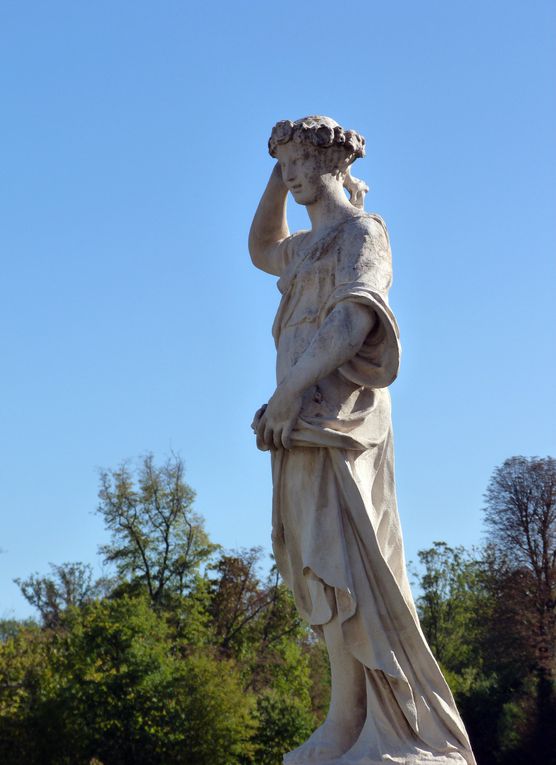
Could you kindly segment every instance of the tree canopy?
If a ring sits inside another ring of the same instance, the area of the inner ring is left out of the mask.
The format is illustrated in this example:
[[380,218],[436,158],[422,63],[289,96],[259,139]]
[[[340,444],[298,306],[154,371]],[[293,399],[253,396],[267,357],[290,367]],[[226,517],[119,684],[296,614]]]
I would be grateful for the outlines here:
[[120,579],[134,585],[143,584],[153,605],[161,606],[169,595],[185,595],[201,564],[207,560],[215,549],[204,529],[203,519],[193,511],[194,492],[184,479],[184,465],[180,457],[172,457],[159,467],[155,465],[153,455],[145,456],[135,475],[126,463],[114,470],[104,470],[100,472],[99,512],[112,536],[111,542],[100,547],[106,563],[114,564]]
[[261,549],[225,551],[209,540],[202,518],[194,511],[194,492],[185,481],[183,461],[174,455],[159,466],[149,454],[134,468],[130,463],[100,473],[99,510],[112,539],[99,549],[105,562],[112,565],[114,577],[94,582],[91,566],[77,563],[52,565],[49,575],[34,574],[18,582],[24,596],[37,609],[41,624],[5,622],[0,630],[0,759],[5,765],[70,765],[148,765],[279,765],[283,752],[300,744],[308,736],[322,713],[321,692],[314,689],[327,679],[316,674],[321,650],[297,615],[292,598],[273,567],[265,573],[261,568]]
[[[53,564],[46,575],[35,573],[18,582],[24,596],[36,609],[41,622],[9,620],[0,621],[0,762],[6,765],[255,765],[281,765],[283,753],[299,745],[326,714],[329,695],[329,670],[325,647],[299,618],[290,593],[273,566],[264,567],[261,549],[223,550],[208,538],[202,519],[194,510],[194,491],[185,483],[183,462],[174,456],[159,465],[148,455],[134,468],[130,463],[100,473],[99,510],[112,537],[100,550],[114,575],[95,582],[90,566],[80,563]],[[417,606],[423,630],[450,684],[471,738],[479,765],[556,765],[554,669],[555,460],[513,457],[495,470],[486,491],[487,545],[481,549],[467,550],[439,541],[421,552],[414,572]]]
[[493,472],[485,493],[485,519],[488,535],[484,549],[468,551],[439,542],[419,553],[421,567],[416,575],[419,592],[417,603],[423,630],[450,683],[468,729],[479,764],[519,765],[526,762],[544,765],[556,762],[555,628],[554,621],[556,598],[556,460],[516,456],[507,460]]

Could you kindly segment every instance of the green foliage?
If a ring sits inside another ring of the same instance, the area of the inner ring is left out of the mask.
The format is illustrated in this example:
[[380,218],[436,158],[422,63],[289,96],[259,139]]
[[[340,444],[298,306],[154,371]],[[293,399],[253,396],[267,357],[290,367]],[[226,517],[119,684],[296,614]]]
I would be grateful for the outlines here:
[[554,682],[556,551],[556,461],[549,459],[514,457],[495,470],[487,490],[487,520],[491,542],[480,552],[467,553],[463,548],[452,548],[441,542],[419,553],[421,568],[417,581],[420,591],[417,603],[423,630],[447,677],[469,732],[480,765],[522,765],[524,761],[546,765],[556,763],[556,708]]
[[63,612],[71,606],[80,606],[92,600],[100,591],[99,585],[93,581],[92,566],[81,563],[76,562],[59,565],[50,564],[51,572],[49,576],[41,576],[34,574],[23,580],[19,579],[15,580],[27,601],[39,611],[44,627],[56,627],[60,622]]
[[479,563],[461,547],[452,548],[443,542],[435,542],[432,548],[419,551],[418,556],[423,570],[419,577],[418,582],[421,593],[417,600],[417,604],[423,630],[431,648],[439,662],[452,672],[457,672],[477,660],[476,645],[470,638],[476,629],[475,613],[481,609],[486,596],[482,586]]
[[273,568],[267,576],[259,573],[261,553],[258,549],[222,553],[211,543],[193,507],[194,494],[184,481],[182,461],[174,458],[158,468],[149,455],[135,472],[125,466],[101,473],[100,508],[112,540],[101,550],[116,572],[114,578],[93,582],[90,568],[77,563],[52,566],[48,577],[35,574],[19,583],[23,593],[40,614],[42,625],[5,622],[0,624],[0,760],[4,765],[190,765],[263,765],[280,762],[284,753],[302,743],[325,713],[328,697],[328,669],[325,652],[298,617],[291,594]]
[[165,615],[175,640],[192,648],[199,648],[210,647],[212,651],[216,644],[215,629],[210,612],[210,583],[206,577],[198,574],[191,581],[189,592],[185,595],[173,598],[172,607],[165,610]]
[[111,542],[101,547],[105,562],[115,564],[119,579],[132,585],[131,592],[138,592],[138,584],[145,589],[154,606],[161,607],[168,604],[174,597],[186,594],[201,564],[207,560],[216,548],[209,540],[204,528],[203,519],[193,511],[194,491],[185,483],[183,462],[177,457],[170,458],[161,466],[156,466],[152,455],[146,455],[135,475],[125,463],[115,470],[100,471],[99,510],[112,537]]
[[253,718],[253,697],[243,691],[239,675],[232,661],[215,661],[208,656],[199,654],[186,657],[181,670],[179,695],[175,702],[177,715],[174,722],[182,721],[184,734],[181,742],[184,749],[183,762],[189,765],[232,765],[246,760],[250,762],[253,749],[251,738],[256,728],[256,722]]
[[96,757],[105,765],[163,765],[169,762],[190,765],[235,765],[251,749],[250,738],[255,726],[252,716],[253,698],[243,690],[240,676],[233,662],[220,661],[208,654],[180,653],[172,640],[165,619],[151,608],[145,599],[122,598],[112,601],[106,600],[67,612],[61,633],[31,630],[4,644],[0,658],[3,677],[18,684],[19,696],[2,693],[1,720],[2,763],[25,763],[79,764]]
[[254,738],[255,758],[256,765],[281,765],[284,753],[293,749],[302,744],[315,728],[315,719],[308,708],[306,700],[299,700],[294,693],[284,691],[270,690],[262,693],[257,700],[257,709],[258,729]]
[[51,661],[52,657],[51,635],[42,630],[36,625],[23,625],[0,643],[0,762],[10,765],[23,762],[40,763],[40,745],[35,725],[37,708],[43,704],[54,684]]
[[311,679],[309,691],[311,699],[311,708],[319,724],[323,722],[328,710],[331,688],[330,665],[327,650],[323,640],[318,640],[310,634],[304,644],[304,652],[307,658],[310,679]]
[[[135,472],[125,466],[101,474],[100,509],[112,539],[101,550],[115,569],[115,578],[94,582],[90,567],[75,562],[52,567],[47,577],[36,574],[18,582],[25,597],[39,612],[41,623],[0,620],[0,763],[11,765],[280,765],[284,753],[300,745],[326,713],[329,695],[329,669],[326,649],[299,619],[292,596],[275,569],[260,575],[260,549],[221,552],[211,543],[193,506],[194,493],[184,480],[182,462],[174,457],[158,468],[148,455]],[[480,765],[555,765],[554,637],[556,542],[556,466],[553,459],[511,458],[495,471],[487,491],[487,519],[491,542],[479,553],[439,542],[419,553],[417,604],[423,630],[448,679],[470,735]]]
[[24,628],[36,626],[34,620],[30,619],[20,621],[16,619],[0,619],[0,644],[5,643],[8,639],[16,637]]

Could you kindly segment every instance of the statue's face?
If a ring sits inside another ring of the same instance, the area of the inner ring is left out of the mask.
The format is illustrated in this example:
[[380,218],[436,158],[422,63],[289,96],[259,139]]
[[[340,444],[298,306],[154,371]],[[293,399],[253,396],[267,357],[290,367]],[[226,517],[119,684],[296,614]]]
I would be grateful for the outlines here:
[[332,157],[328,150],[320,150],[304,144],[299,144],[291,141],[278,147],[276,152],[282,171],[282,179],[298,204],[311,205],[325,197],[329,197],[342,192],[342,182],[334,168],[330,167]]

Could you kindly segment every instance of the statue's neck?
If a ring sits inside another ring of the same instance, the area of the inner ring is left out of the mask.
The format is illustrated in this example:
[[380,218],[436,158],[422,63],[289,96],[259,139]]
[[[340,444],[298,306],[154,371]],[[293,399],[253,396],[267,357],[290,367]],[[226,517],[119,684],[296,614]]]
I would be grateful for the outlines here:
[[323,197],[312,204],[305,206],[311,222],[311,231],[314,238],[323,233],[327,230],[334,227],[347,218],[357,215],[358,211],[348,200],[342,191],[340,195],[336,195],[328,197]]

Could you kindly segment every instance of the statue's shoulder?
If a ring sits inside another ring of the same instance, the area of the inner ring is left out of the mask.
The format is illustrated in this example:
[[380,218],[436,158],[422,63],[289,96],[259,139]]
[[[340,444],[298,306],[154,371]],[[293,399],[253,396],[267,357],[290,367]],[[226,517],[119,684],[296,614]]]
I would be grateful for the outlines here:
[[373,213],[363,213],[351,219],[344,228],[341,240],[335,250],[337,259],[336,272],[337,283],[350,283],[354,281],[370,285],[373,291],[387,294],[392,278],[392,265],[390,248],[386,228],[381,217]]
[[352,218],[351,223],[352,228],[366,233],[387,232],[386,224],[383,218],[378,213],[372,212],[362,212]]
[[376,213],[372,212],[361,212],[361,214],[355,216],[348,221],[342,228],[342,235],[349,241],[356,245],[378,247],[382,249],[389,248],[389,239],[386,225],[382,217]]

